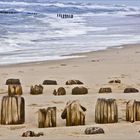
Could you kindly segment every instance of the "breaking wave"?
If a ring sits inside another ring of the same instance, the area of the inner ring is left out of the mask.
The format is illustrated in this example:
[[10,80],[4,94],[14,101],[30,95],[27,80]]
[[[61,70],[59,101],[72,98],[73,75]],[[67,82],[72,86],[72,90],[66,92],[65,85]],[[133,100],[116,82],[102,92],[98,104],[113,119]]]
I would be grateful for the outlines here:
[[[123,14],[136,13],[140,12],[140,9],[136,7],[132,6],[118,5],[100,4],[86,3],[67,2],[69,3],[51,2],[42,3],[40,2],[19,2],[14,1],[10,2],[0,2],[0,13],[15,13],[15,14],[23,12],[24,13],[33,13],[33,14],[38,12],[41,13],[73,13],[77,14],[90,13],[102,14],[101,13],[115,14],[119,13],[120,15],[121,11]],[[12,6],[12,10],[11,8]]]
[[[140,21],[139,17],[140,13],[140,6],[132,6],[117,4],[107,4],[99,3],[101,4],[86,2],[80,2],[82,0],[77,0],[78,2],[63,2],[60,0],[55,2],[51,2],[47,0],[27,0],[22,0],[22,2],[19,0],[14,1],[12,0],[1,0],[0,3],[0,64],[8,64],[30,62],[39,61],[68,58],[68,54],[93,51],[105,49],[110,46],[115,46],[123,44],[133,43],[140,42]],[[57,16],[57,14],[73,15],[73,18],[62,18]]]

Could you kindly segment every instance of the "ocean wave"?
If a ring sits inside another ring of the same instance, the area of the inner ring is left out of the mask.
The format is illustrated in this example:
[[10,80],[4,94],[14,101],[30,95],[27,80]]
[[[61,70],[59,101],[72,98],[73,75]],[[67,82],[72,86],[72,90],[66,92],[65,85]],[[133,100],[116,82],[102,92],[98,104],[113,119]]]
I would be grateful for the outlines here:
[[[0,3],[0,54],[0,64],[19,63],[28,62],[57,59],[64,59],[65,57],[60,56],[75,53],[100,50],[105,49],[109,46],[114,46],[122,44],[132,43],[139,42],[140,38],[140,19],[135,17],[136,14],[139,18],[140,13],[139,7],[120,5],[102,4],[70,2],[49,2],[46,0],[39,0],[36,2],[33,0],[22,0],[22,2],[19,0],[6,2],[6,0],[1,0]],[[65,14],[70,14],[74,15],[74,18],[61,18],[56,15],[60,13]],[[37,15],[32,15],[32,13],[37,13]],[[133,14],[133,17],[129,16]]]
[[13,11],[9,11],[12,13],[24,12],[24,11],[20,11],[16,10],[17,8],[22,9],[20,8],[24,8],[25,11],[27,13],[26,11],[32,11],[30,12],[29,13],[35,13],[39,12],[44,13],[74,13],[78,14],[89,13],[94,13],[98,14],[103,13],[110,13],[114,14],[122,12],[123,14],[125,13],[127,14],[129,12],[140,12],[140,10],[139,8],[134,6],[118,5],[101,4],[85,3],[71,3],[51,2],[42,3],[40,2],[18,2],[14,1],[10,2],[2,2],[1,0],[0,5],[0,9],[6,10],[4,9],[9,7],[9,8],[13,7],[14,8]]

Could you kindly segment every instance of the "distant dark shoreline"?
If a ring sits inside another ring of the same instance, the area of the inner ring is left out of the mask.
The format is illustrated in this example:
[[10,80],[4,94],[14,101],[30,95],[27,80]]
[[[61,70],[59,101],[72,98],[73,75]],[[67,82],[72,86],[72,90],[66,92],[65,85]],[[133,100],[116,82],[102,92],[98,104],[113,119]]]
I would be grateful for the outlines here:
[[[21,14],[23,12],[13,11],[0,11],[0,14]],[[24,12],[24,14],[35,15],[37,15],[37,13],[33,12]]]

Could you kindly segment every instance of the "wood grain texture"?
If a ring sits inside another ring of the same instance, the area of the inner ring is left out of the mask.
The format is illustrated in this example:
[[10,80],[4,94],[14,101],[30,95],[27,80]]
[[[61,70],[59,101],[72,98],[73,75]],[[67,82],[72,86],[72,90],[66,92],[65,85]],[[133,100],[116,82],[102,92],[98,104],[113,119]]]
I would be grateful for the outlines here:
[[118,111],[116,101],[113,99],[109,99],[99,98],[97,101],[95,108],[95,122],[98,123],[102,123],[100,124],[105,123],[113,123],[118,122]]
[[4,96],[2,99],[2,103],[1,107],[2,105],[1,112],[1,124],[7,124],[5,125],[12,124],[23,124],[25,121],[25,102],[23,97],[19,96]]

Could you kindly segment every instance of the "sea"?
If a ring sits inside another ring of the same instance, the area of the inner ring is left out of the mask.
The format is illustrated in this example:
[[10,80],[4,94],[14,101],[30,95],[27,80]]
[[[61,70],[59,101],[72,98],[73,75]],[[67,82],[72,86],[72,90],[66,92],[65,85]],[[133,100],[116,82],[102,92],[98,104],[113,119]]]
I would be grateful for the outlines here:
[[86,52],[95,51],[107,49],[109,47],[114,47],[125,44],[131,44],[140,43],[140,0],[13,0],[0,0],[0,65],[14,64],[52,60],[64,59],[77,57],[81,57],[81,55],[72,55]]

